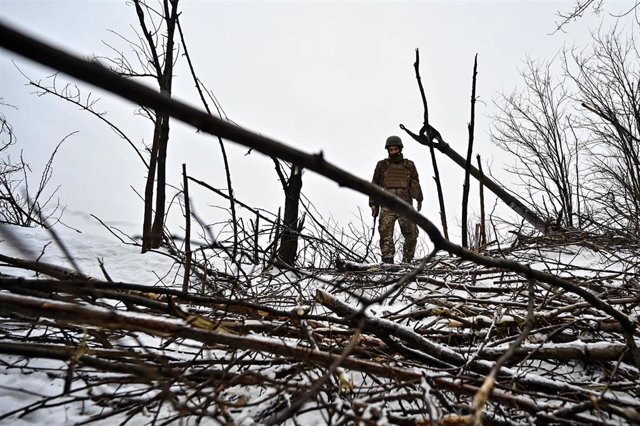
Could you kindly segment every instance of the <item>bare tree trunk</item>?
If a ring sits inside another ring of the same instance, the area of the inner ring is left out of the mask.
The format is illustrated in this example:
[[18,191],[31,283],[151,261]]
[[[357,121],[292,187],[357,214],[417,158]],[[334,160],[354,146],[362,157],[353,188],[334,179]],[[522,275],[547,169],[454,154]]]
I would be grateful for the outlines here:
[[182,164],[183,178],[184,203],[185,207],[185,254],[184,277],[182,289],[184,293],[187,293],[189,289],[189,283],[192,255],[190,244],[191,221],[190,220],[190,205],[186,164]]
[[449,239],[447,219],[443,193],[442,188],[437,161],[434,148],[430,146],[430,154],[434,171],[434,180],[436,184],[437,192],[438,199],[440,208],[440,215],[444,238]]
[[477,158],[478,168],[480,175],[479,180],[478,178],[479,184],[480,212],[480,246],[482,247],[486,246],[487,242],[486,231],[486,227],[484,195],[484,177],[481,163],[479,154],[475,157]]
[[298,218],[299,206],[299,202],[302,185],[302,170],[299,166],[293,165],[291,171],[289,178],[285,187],[285,202],[283,220],[283,228],[280,245],[276,259],[276,264],[283,264],[290,267],[294,266],[297,255],[298,241],[298,235],[300,231],[300,223]]
[[253,244],[253,263],[258,266],[259,262],[259,245],[258,236],[259,238],[260,215],[256,213],[256,218],[254,223],[253,219],[251,222],[253,230],[254,239]]
[[[152,157],[145,192],[145,207],[143,229],[143,252],[153,248],[157,248],[161,246],[165,216],[165,207],[166,197],[165,193],[166,179],[166,163],[167,147],[169,139],[169,115],[164,112],[156,111],[156,122],[154,130],[154,137],[152,147]],[[144,18],[144,14],[139,0],[135,0],[135,4],[141,26],[149,47],[151,54],[150,60],[153,64],[156,74],[156,78],[160,87],[160,92],[169,97],[171,96],[174,59],[173,53],[174,47],[174,37],[176,25],[178,0],[164,0],[164,19],[167,27],[166,44],[164,52],[164,66],[161,66],[157,51],[158,47],[154,41],[152,34],[147,28]],[[157,175],[155,207],[155,214],[150,210],[153,203],[152,199],[154,179]],[[153,224],[151,224],[151,216],[153,216]]]
[[[154,187],[157,163],[157,157],[158,145],[154,143],[152,145],[145,189],[143,226],[142,241],[142,252],[144,253],[152,248],[151,235],[151,231],[153,211],[153,201]],[[160,117],[156,115],[155,122],[154,135],[153,140],[155,141],[159,138],[160,130]]]
[[158,140],[157,173],[156,200],[156,205],[154,219],[150,235],[150,242],[151,248],[156,248],[160,247],[162,240],[164,224],[166,195],[165,189],[166,185],[166,162],[167,148],[169,137],[169,117],[163,114],[161,117],[161,127],[160,136]]
[[469,189],[469,172],[472,162],[472,157],[474,137],[475,111],[476,87],[477,65],[477,54],[475,54],[472,83],[471,106],[471,113],[470,122],[468,125],[469,138],[464,180],[462,202],[462,246],[466,248],[468,245],[468,228],[467,220]]

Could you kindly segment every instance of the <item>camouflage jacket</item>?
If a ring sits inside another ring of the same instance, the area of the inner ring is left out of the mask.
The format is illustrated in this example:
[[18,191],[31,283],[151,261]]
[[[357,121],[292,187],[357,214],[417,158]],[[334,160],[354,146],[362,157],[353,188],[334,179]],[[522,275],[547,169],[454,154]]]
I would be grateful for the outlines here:
[[[394,163],[387,158],[378,162],[373,175],[372,183],[398,196],[404,200],[410,203],[413,198],[422,203],[423,197],[417,170],[414,163],[410,160],[406,159]],[[368,205],[373,206],[379,204],[370,197]]]

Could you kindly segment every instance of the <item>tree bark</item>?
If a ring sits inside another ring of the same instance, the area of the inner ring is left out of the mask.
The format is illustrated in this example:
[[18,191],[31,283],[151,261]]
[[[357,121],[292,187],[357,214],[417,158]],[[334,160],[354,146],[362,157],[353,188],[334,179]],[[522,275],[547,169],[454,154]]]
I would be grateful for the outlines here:
[[145,189],[143,222],[142,243],[142,252],[144,253],[152,248],[151,231],[153,216],[153,200],[157,162],[157,156],[158,146],[155,142],[160,133],[160,117],[156,115],[152,148],[151,148],[149,164]]
[[476,82],[477,70],[477,53],[474,60],[472,84],[471,105],[470,123],[468,125],[469,138],[464,180],[462,202],[462,246],[466,248],[468,247],[468,220],[467,216],[468,212],[469,184],[469,172],[472,162],[472,157],[474,137],[475,117]]
[[[169,136],[169,122],[170,116],[167,112],[156,110],[156,119],[152,149],[152,154],[145,192],[145,207],[143,229],[143,243],[142,252],[160,247],[162,241],[166,206],[166,159]],[[166,45],[164,55],[164,66],[161,67],[156,45],[151,34],[148,30],[144,21],[144,15],[138,1],[135,2],[141,26],[152,53],[151,61],[156,71],[156,77],[161,93],[171,98],[174,57],[174,37],[177,19],[177,10],[178,0],[164,1],[164,14],[163,18],[167,26]],[[155,213],[151,212],[154,179],[157,175],[156,190]],[[153,216],[153,222],[151,225],[151,216]]]
[[482,166],[479,153],[476,157],[478,165],[479,175],[479,187],[480,209],[480,237],[479,241],[480,243],[480,247],[484,247],[487,243],[486,230],[486,224],[484,194],[484,175],[482,170]]
[[276,264],[282,264],[289,267],[293,267],[297,256],[298,242],[298,235],[300,231],[300,225],[298,217],[300,196],[302,185],[302,168],[293,164],[288,181],[284,188],[285,192],[285,202],[283,220],[283,230],[276,260]]
[[191,231],[191,222],[190,218],[191,214],[190,209],[190,204],[186,164],[182,164],[183,176],[184,207],[185,209],[185,258],[184,273],[183,286],[182,291],[187,294],[189,287],[189,282],[192,256],[190,235]]

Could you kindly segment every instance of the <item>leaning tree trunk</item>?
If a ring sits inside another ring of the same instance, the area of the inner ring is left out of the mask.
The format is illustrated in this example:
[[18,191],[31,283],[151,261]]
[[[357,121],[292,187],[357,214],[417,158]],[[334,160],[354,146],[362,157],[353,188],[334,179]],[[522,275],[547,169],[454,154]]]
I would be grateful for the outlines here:
[[[547,222],[541,218],[516,197],[511,194],[500,185],[485,175],[481,175],[485,186],[490,190],[508,206],[525,220],[541,232],[546,232],[548,227]],[[419,143],[430,147],[434,147],[447,156],[462,168],[466,168],[466,160],[459,154],[447,143],[442,138],[439,132],[431,126],[426,129],[420,134],[415,134],[401,124],[400,127]],[[480,171],[474,166],[470,166],[469,171],[470,175],[479,180],[481,177]]]

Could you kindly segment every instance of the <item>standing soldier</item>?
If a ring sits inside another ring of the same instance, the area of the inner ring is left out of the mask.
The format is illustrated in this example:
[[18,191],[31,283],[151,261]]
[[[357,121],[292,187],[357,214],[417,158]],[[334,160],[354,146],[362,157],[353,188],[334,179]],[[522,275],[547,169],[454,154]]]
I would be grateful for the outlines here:
[[[414,198],[417,202],[417,210],[421,211],[423,196],[416,167],[412,161],[403,158],[402,150],[403,144],[399,136],[389,136],[386,141],[385,147],[388,152],[388,158],[378,162],[375,169],[372,183],[394,194],[411,205]],[[395,245],[393,237],[395,222],[398,221],[404,238],[403,255],[403,262],[408,263],[413,260],[417,241],[418,229],[416,224],[385,207],[381,208],[379,222],[380,246],[382,255],[382,263],[394,263]],[[376,200],[370,199],[369,203],[374,217],[378,215],[380,207]]]

